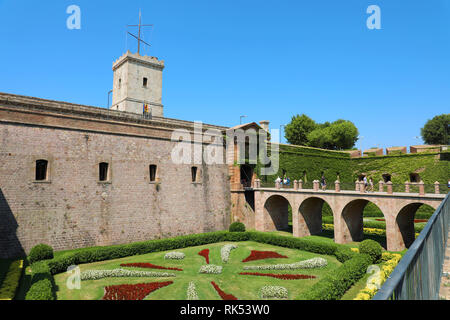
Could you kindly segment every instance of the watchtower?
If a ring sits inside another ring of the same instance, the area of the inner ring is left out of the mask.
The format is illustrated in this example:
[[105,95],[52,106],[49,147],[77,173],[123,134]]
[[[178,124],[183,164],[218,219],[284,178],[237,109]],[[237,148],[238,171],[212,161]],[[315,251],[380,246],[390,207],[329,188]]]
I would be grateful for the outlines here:
[[115,62],[113,66],[114,77],[113,75],[113,97],[111,109],[142,114],[145,105],[147,105],[152,116],[163,117],[162,92],[162,72],[164,68],[164,61],[161,61],[154,57],[146,56],[142,56],[138,53],[134,54],[128,51]]

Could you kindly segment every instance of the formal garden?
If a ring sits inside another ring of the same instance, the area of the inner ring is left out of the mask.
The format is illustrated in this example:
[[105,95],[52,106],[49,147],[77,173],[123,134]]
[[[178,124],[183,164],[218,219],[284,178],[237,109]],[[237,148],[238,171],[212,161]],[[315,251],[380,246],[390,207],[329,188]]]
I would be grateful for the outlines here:
[[[264,233],[246,230],[242,223],[233,223],[228,231],[224,231],[162,239],[130,244],[55,252],[48,245],[39,245],[32,249],[28,257],[23,260],[2,262],[0,278],[0,299],[53,300],[255,300],[273,299],[308,300],[370,299],[400,261],[402,253],[390,253],[383,250],[379,243],[373,240],[343,245],[336,244],[328,237],[314,236],[299,239],[279,233]],[[73,265],[80,268],[70,270]]]

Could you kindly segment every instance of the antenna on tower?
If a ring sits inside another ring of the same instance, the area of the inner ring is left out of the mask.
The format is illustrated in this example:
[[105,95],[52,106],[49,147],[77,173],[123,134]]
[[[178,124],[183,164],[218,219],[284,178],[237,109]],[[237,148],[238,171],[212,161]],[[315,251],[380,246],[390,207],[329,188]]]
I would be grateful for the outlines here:
[[152,46],[149,44],[141,39],[141,28],[143,27],[147,27],[154,26],[151,24],[141,24],[141,10],[139,10],[139,24],[137,25],[127,25],[127,27],[138,27],[138,34],[137,36],[129,32],[127,32],[128,34],[132,36],[138,40],[138,49],[137,53],[140,54],[140,46],[141,42],[149,46]]

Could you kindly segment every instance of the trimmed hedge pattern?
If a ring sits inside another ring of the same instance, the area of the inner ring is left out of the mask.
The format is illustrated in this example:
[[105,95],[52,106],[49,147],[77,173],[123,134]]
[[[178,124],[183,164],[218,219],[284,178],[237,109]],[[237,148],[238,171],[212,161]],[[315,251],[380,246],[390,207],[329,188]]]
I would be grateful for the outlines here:
[[311,289],[299,296],[298,299],[303,300],[339,300],[351,286],[364,276],[368,267],[371,263],[371,257],[364,254],[357,254],[352,258],[343,263],[340,267],[333,271],[333,273],[326,276],[321,280],[312,286]]
[[53,275],[60,273],[65,272],[69,266],[115,259],[137,255],[141,255],[149,253],[173,250],[182,248],[229,241],[233,242],[248,241],[252,241],[311,252],[319,254],[336,256],[339,261],[343,262],[353,260],[355,253],[348,252],[348,248],[342,245],[314,240],[289,237],[253,231],[251,232],[236,232],[220,231],[210,233],[198,234],[183,236],[167,239],[152,240],[143,242],[122,245],[88,248],[65,253],[60,256],[53,259],[34,263],[32,266],[32,284],[26,298],[28,300],[38,300],[42,299],[51,300],[55,299]]
[[40,261],[35,263],[31,265],[31,285],[29,290],[26,295],[26,300],[56,300],[55,290],[55,286],[53,277],[48,266],[48,262],[44,261]]
[[23,260],[18,260],[11,263],[5,278],[0,288],[0,300],[12,300],[14,297],[18,288],[23,269]]

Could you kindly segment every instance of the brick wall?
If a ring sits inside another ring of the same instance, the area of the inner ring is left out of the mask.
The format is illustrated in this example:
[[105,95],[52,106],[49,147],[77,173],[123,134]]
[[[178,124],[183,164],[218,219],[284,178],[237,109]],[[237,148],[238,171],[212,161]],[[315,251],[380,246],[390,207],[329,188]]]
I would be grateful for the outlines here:
[[[73,127],[57,128],[52,125],[61,123],[61,119],[54,118],[50,124],[47,115],[35,115],[34,122],[40,121],[43,125],[32,123],[29,118],[21,123],[7,113],[0,113],[0,258],[10,257],[26,252],[39,243],[46,243],[59,250],[91,246],[128,243],[138,241],[226,229],[230,218],[230,191],[227,165],[199,165],[200,182],[193,184],[191,177],[191,165],[174,165],[171,160],[171,151],[175,143],[159,137],[118,134],[113,133],[115,124],[111,124],[110,132],[95,132],[96,124],[92,123],[92,131]],[[49,160],[49,182],[35,182],[35,162],[39,159]],[[100,183],[98,166],[100,162],[108,162],[110,167],[110,183]],[[149,164],[157,164],[159,184],[150,183]]]

